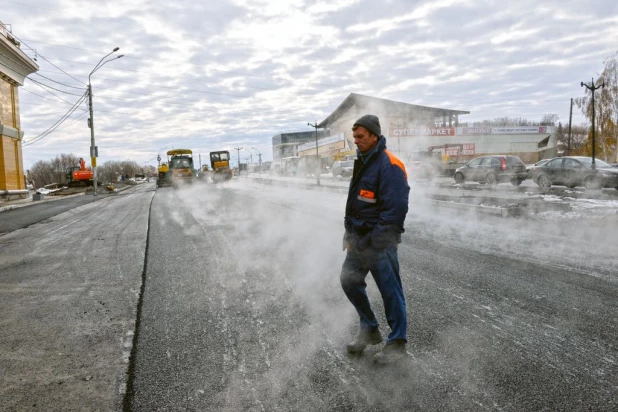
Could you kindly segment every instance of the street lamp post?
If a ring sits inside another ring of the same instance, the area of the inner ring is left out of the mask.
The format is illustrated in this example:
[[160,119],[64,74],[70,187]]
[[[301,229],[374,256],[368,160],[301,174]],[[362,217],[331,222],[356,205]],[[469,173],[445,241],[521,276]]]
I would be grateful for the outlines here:
[[261,173],[261,167],[262,163],[261,156],[261,152],[257,149],[253,147],[250,147],[254,150],[258,152],[259,171],[260,175]]
[[593,170],[596,169],[595,156],[595,90],[597,90],[604,87],[604,82],[600,85],[595,86],[593,78],[590,86],[581,81],[581,87],[585,87],[592,92],[592,97],[592,164],[591,166]]
[[316,152],[316,167],[317,185],[320,186],[321,164],[318,147],[318,131],[317,133],[318,125],[316,120],[314,124],[308,123],[308,125],[315,128],[315,132]]
[[91,131],[91,145],[90,149],[91,163],[93,171],[94,195],[97,196],[97,182],[96,159],[98,156],[98,151],[96,145],[95,145],[94,128],[92,95],[91,77],[97,70],[110,61],[123,57],[123,54],[111,59],[105,61],[103,60],[113,53],[120,49],[116,46],[113,51],[104,56],[89,74],[88,82],[89,112],[90,116],[88,121],[88,125]]
[[[247,149],[243,149],[246,151],[249,153],[250,153],[250,157],[245,160],[249,160],[250,158],[250,164],[254,163],[253,162],[252,157],[252,152],[249,150]],[[249,173],[249,165],[247,168],[247,176]]]
[[240,167],[240,150],[243,150],[243,148],[238,146],[239,147],[234,148],[234,150],[237,150],[238,169],[238,176],[240,179],[241,174]]

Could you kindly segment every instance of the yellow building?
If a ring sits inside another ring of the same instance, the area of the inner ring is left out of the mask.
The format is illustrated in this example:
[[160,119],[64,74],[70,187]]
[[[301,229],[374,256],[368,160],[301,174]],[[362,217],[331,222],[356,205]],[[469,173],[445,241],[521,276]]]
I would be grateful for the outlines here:
[[21,141],[24,134],[20,123],[18,86],[22,86],[26,76],[39,70],[37,66],[20,48],[20,44],[6,27],[0,21],[0,197],[28,197],[24,175]]

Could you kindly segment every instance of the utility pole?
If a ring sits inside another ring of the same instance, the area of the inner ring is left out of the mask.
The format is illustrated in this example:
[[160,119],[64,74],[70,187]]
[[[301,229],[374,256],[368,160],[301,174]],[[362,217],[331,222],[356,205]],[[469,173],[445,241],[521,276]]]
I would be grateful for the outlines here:
[[314,124],[308,123],[308,125],[315,128],[316,154],[316,163],[317,163],[316,167],[317,185],[320,186],[321,165],[321,161],[319,156],[318,143],[318,131],[317,133],[318,125],[316,120]]
[[573,98],[571,98],[570,107],[569,125],[568,138],[567,153],[570,157],[571,153],[571,142],[572,122],[572,116],[573,102]]
[[595,157],[595,90],[597,90],[604,87],[604,82],[600,85],[594,86],[594,79],[592,78],[591,86],[588,85],[581,81],[581,87],[585,87],[592,92],[592,166],[591,164],[593,170],[597,169],[596,168]]
[[244,149],[241,147],[236,147],[238,148],[234,148],[234,150],[237,150],[237,154],[238,168],[238,175],[240,178],[241,172],[240,167],[240,157],[239,153],[241,149],[242,150]]
[[94,126],[93,112],[92,95],[92,89],[89,77],[89,83],[87,88],[88,92],[89,102],[89,114],[88,125],[90,129],[91,135],[91,144],[90,149],[91,165],[93,172],[94,196],[97,196],[97,172],[96,168],[97,164],[96,162],[98,155],[98,149],[95,145]]
[[91,144],[90,148],[91,164],[93,172],[94,196],[97,196],[97,188],[98,184],[97,179],[97,165],[98,149],[95,143],[94,125],[93,112],[92,95],[91,76],[105,64],[113,60],[123,57],[125,55],[120,55],[112,59],[104,61],[111,54],[119,50],[117,46],[113,51],[104,56],[90,73],[88,77],[88,86],[87,88],[89,100],[89,114],[88,125],[91,131]]
[[199,159],[199,169],[201,172],[202,168],[201,157],[201,153],[198,155]]

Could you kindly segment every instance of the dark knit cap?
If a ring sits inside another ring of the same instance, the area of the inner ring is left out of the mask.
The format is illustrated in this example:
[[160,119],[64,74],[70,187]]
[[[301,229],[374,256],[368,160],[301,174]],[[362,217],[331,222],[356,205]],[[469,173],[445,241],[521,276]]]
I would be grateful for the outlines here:
[[374,134],[379,137],[381,136],[381,128],[379,120],[377,116],[373,115],[365,115],[360,118],[354,123],[353,127],[362,126]]

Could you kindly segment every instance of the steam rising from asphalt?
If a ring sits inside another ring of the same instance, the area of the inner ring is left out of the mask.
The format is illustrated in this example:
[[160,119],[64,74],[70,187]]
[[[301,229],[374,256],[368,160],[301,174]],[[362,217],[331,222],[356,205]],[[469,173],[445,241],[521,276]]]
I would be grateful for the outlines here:
[[[311,388],[311,383],[321,375],[321,364],[337,365],[327,372],[337,374],[335,385],[344,385],[357,374],[353,368],[364,367],[350,362],[344,355],[344,344],[357,333],[358,318],[339,286],[339,273],[345,254],[341,249],[346,194],[315,190],[305,190],[258,184],[244,178],[217,185],[200,185],[160,193],[178,199],[190,215],[180,211],[172,213],[172,219],[182,227],[186,236],[207,237],[222,244],[223,256],[231,272],[214,274],[224,296],[243,295],[250,314],[248,321],[254,323],[257,336],[242,336],[238,339],[256,339],[264,351],[256,353],[253,365],[229,364],[231,379],[224,395],[229,409],[241,409],[256,398],[269,401],[273,405],[294,386]],[[427,194],[437,189],[432,182],[411,182],[410,205],[403,248],[407,237],[427,238],[460,246],[463,254],[468,249],[560,265],[578,267],[582,259],[595,260],[607,278],[616,283],[610,272],[615,261],[611,246],[618,242],[618,234],[601,230],[605,217],[579,225],[576,221],[532,219],[509,219],[481,216],[474,212],[455,212],[437,207],[427,200]],[[473,336],[466,330],[455,327],[437,332],[436,352],[416,356],[417,365],[435,369],[449,361],[448,369],[463,377],[460,387],[472,393],[490,393],[492,388],[479,388],[474,374],[478,372],[470,361],[478,356]],[[393,391],[392,405],[405,405],[411,395],[401,388],[400,378],[411,379],[409,370],[402,368],[389,375],[380,375],[380,382],[372,387],[363,387],[359,396],[365,397],[369,405],[380,397],[379,390]],[[381,300],[373,282],[368,280],[368,293],[384,334],[388,333]],[[415,287],[405,283],[414,280],[414,266],[401,268],[408,301],[415,298],[408,293]],[[312,399],[319,405],[321,393],[304,393],[305,401]],[[272,330],[274,318],[285,330]],[[600,245],[591,249],[586,244]],[[456,353],[446,356],[457,347]]]

